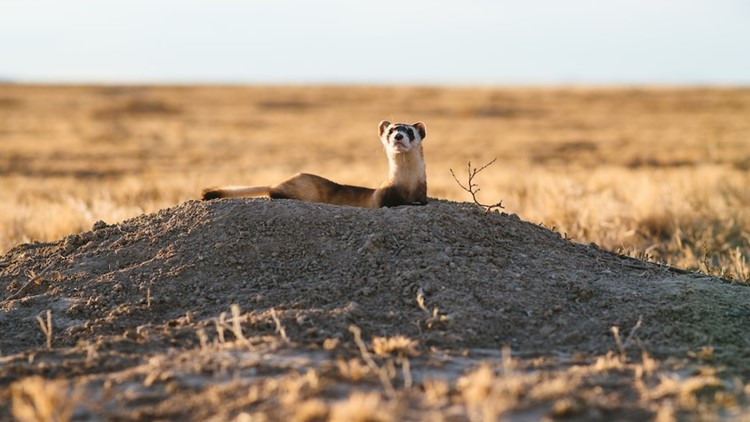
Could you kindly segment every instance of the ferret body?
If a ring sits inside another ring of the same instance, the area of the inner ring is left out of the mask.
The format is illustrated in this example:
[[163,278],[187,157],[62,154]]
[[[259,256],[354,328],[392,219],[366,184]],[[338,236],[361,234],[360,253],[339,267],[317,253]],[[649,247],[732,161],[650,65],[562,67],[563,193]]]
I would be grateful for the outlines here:
[[422,143],[426,135],[425,123],[418,122],[411,125],[381,121],[378,127],[379,135],[389,161],[389,174],[387,179],[376,189],[339,184],[316,175],[300,173],[276,185],[251,187],[243,186],[232,186],[210,188],[203,190],[202,200],[236,197],[269,197],[273,199],[293,199],[305,201],[373,208],[423,204],[427,203],[427,190],[425,164]]

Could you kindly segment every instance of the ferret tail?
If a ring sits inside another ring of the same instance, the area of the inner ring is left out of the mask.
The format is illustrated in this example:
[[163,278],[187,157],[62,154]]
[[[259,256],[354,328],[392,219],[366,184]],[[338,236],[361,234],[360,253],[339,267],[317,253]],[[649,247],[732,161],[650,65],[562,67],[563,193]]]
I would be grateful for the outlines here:
[[222,198],[249,197],[266,197],[270,196],[270,186],[264,186],[252,187],[244,186],[227,186],[223,187],[215,187],[204,189],[202,193],[202,200],[208,200]]

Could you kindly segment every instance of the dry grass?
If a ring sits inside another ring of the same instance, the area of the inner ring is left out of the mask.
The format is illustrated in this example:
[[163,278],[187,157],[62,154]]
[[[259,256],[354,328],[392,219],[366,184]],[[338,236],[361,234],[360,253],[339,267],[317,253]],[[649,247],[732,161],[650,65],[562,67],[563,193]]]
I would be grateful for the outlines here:
[[365,393],[354,391],[348,399],[333,406],[331,414],[330,421],[343,422],[349,421],[364,422],[389,422],[395,420],[393,413],[393,405],[383,400],[379,394],[374,392]]
[[[675,375],[664,374],[653,368],[653,362],[646,354],[642,362],[624,362],[615,355],[600,356],[593,364],[575,365],[564,370],[540,371],[513,371],[499,370],[488,365],[482,365],[459,379],[455,387],[471,420],[495,420],[510,412],[538,409],[538,403],[552,403],[548,411],[552,418],[592,420],[606,419],[614,412],[623,412],[620,416],[611,419],[634,420],[648,417],[647,409],[655,415],[658,420],[675,420],[674,415],[678,412],[694,412],[701,415],[698,420],[714,414],[720,409],[730,414],[742,411],[735,398],[744,396],[741,386],[731,386],[710,373],[692,375],[680,378]],[[640,404],[640,408],[622,406],[629,396]],[[713,398],[710,410],[706,402],[707,397]]]
[[386,162],[376,136],[376,123],[385,118],[396,121],[424,120],[428,126],[426,150],[430,196],[458,200],[472,199],[454,181],[448,169],[500,158],[474,180],[482,188],[477,198],[485,204],[502,200],[506,211],[553,228],[580,242],[595,242],[609,249],[744,281],[750,278],[748,264],[750,233],[750,157],[747,142],[750,131],[750,89],[684,89],[474,88],[470,89],[351,87],[188,87],[184,88],[106,87],[39,87],[0,85],[0,252],[22,242],[52,240],[87,229],[97,220],[113,222],[196,198],[203,187],[220,184],[267,184],[304,170],[347,183],[374,186],[386,172]]
[[417,349],[418,345],[417,341],[404,336],[399,335],[394,337],[372,337],[372,348],[377,356],[387,356],[391,355],[400,356],[413,356],[418,354]]
[[80,398],[80,394],[76,391],[72,391],[67,382],[63,380],[47,380],[38,376],[32,376],[18,381],[11,386],[11,400],[13,416],[19,421],[26,422],[65,422],[71,420],[75,408]]

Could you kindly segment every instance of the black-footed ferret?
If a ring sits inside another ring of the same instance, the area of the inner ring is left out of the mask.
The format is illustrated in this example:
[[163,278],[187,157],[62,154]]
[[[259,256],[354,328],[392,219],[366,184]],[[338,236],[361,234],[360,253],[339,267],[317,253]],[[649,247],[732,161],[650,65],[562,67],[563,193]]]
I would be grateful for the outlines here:
[[427,191],[425,166],[422,143],[426,135],[426,126],[422,121],[410,125],[398,123],[393,124],[388,121],[381,121],[379,125],[379,134],[386,151],[390,168],[388,178],[376,189],[339,184],[319,176],[301,173],[273,186],[259,186],[255,187],[239,186],[216,187],[205,189],[202,194],[202,200],[236,197],[269,197],[273,199],[292,199],[333,204],[375,208],[405,205],[422,205],[427,203]]

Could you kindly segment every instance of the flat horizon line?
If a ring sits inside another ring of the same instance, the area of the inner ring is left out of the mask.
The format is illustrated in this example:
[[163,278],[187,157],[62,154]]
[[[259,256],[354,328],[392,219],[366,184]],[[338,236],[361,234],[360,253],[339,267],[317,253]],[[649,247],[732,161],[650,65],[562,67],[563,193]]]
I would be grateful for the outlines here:
[[113,86],[136,87],[291,87],[317,86],[322,87],[418,87],[441,88],[591,88],[614,89],[618,88],[673,89],[713,88],[720,89],[745,89],[750,88],[750,82],[643,82],[639,81],[627,82],[616,81],[608,82],[565,81],[525,82],[395,82],[379,81],[370,82],[358,81],[312,81],[308,82],[298,81],[226,81],[198,80],[194,81],[156,80],[108,80],[104,81],[68,80],[29,80],[6,78],[0,77],[0,86],[67,87],[96,87]]

